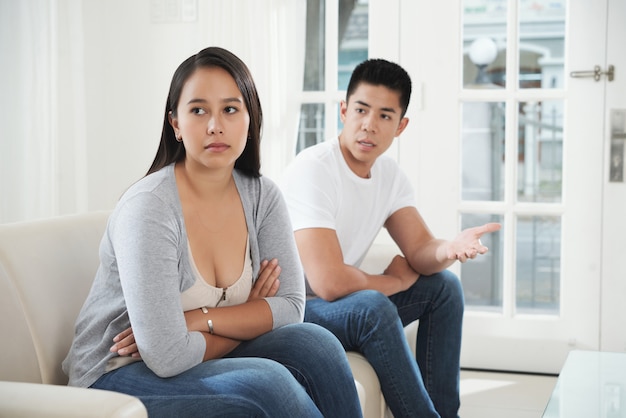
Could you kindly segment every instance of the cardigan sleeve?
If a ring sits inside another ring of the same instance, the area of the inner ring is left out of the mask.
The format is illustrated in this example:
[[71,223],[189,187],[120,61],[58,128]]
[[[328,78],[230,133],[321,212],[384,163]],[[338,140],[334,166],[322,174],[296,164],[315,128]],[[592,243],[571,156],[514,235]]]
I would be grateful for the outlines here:
[[147,366],[159,376],[166,377],[176,375],[189,369],[202,361],[206,346],[204,338],[197,332],[188,332],[181,303],[181,274],[180,269],[182,229],[181,221],[169,206],[152,193],[142,192],[125,201],[118,211],[110,230],[110,237],[115,253],[115,257],[129,317],[140,353]]
[[261,261],[276,258],[281,269],[279,290],[275,296],[266,299],[272,311],[274,329],[288,324],[302,322],[304,317],[305,295],[305,279],[286,205],[282,195],[275,183],[268,178],[262,177],[255,182],[247,183],[257,190],[249,195],[256,196],[256,202],[249,202],[250,206],[248,209],[254,214],[256,249],[256,258],[253,250],[253,261],[255,269],[255,279],[258,275],[258,266]]

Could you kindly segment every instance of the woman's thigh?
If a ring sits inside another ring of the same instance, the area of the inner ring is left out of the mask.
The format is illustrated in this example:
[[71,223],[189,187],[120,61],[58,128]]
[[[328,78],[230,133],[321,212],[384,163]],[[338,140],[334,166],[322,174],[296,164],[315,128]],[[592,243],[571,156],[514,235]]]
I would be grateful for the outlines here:
[[268,359],[256,358],[228,358],[204,362],[181,374],[166,378],[158,377],[142,362],[133,363],[103,375],[91,388],[121,392],[137,397],[145,404],[150,416],[184,416],[188,417],[201,416],[299,416],[319,416],[319,412],[306,392],[287,370],[278,363]]
[[[285,326],[243,343],[230,353],[229,357],[237,356],[241,357],[252,356],[269,358],[283,365],[305,389],[325,417],[340,417],[344,418],[360,416],[360,407],[352,373],[344,350],[341,344],[331,332],[320,326],[309,323],[300,323]],[[329,390],[329,388],[343,388],[340,390]]]

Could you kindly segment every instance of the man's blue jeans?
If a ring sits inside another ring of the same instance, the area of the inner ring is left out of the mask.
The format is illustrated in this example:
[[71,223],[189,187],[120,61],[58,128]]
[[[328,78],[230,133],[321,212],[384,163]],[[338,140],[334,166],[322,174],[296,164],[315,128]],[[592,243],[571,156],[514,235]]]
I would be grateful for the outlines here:
[[[431,276],[423,276],[408,290],[387,297],[379,292],[371,290],[359,291],[330,303],[320,298],[306,300],[305,321],[320,324],[335,334],[347,351],[359,351],[364,355],[377,373],[385,400],[395,417],[457,417],[460,404],[459,391],[460,356],[464,302],[462,287],[457,277],[447,270]],[[419,324],[415,359],[406,340],[403,327],[419,318]]]
[[103,375],[90,387],[126,393],[138,397],[145,405],[151,418],[156,417],[286,417],[361,417],[361,410],[352,374],[344,351],[335,337],[328,331],[315,325],[307,323],[288,325],[241,344],[226,357],[204,362],[181,374],[168,378],[159,378],[142,362],[132,363]]

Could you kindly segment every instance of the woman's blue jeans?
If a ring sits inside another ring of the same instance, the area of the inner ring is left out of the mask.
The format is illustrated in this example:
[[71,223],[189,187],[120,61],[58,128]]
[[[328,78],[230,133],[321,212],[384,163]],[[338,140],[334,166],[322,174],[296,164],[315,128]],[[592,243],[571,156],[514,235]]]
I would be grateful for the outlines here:
[[[336,335],[346,350],[360,352],[365,356],[377,374],[385,400],[395,417],[457,417],[460,404],[459,391],[460,356],[464,302],[462,287],[456,275],[447,270],[431,276],[423,276],[408,290],[387,297],[379,292],[371,290],[359,291],[330,303],[320,298],[306,300],[305,321],[322,325]],[[403,327],[419,319],[415,358],[406,340]]]
[[334,336],[326,330],[313,324],[304,323],[285,326],[248,341],[242,343],[226,357],[204,362],[181,374],[168,378],[159,378],[142,362],[132,363],[103,375],[90,387],[126,393],[137,397],[145,404],[150,417],[309,417],[361,417],[361,411],[354,380],[343,348]]

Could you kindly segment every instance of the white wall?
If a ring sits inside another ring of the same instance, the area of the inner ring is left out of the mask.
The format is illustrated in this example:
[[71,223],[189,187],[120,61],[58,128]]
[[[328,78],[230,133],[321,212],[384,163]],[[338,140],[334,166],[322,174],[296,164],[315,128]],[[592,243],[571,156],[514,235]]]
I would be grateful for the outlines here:
[[128,186],[145,174],[157,150],[169,84],[174,71],[183,60],[207,46],[220,46],[231,50],[249,66],[258,88],[264,111],[262,150],[262,172],[272,178],[278,177],[285,160],[291,157],[291,147],[282,145],[296,140],[299,107],[295,102],[302,83],[306,0],[178,0],[178,4],[196,5],[196,19],[189,21],[157,22],[151,17],[155,6],[177,1],[147,0],[118,0],[96,1],[68,0],[0,0],[0,59],[2,63],[0,122],[5,128],[0,141],[0,222],[9,222],[92,210],[111,209]]
[[626,17],[626,2],[618,0],[609,0],[609,6],[608,45],[607,64],[615,64],[616,74],[615,80],[607,85],[605,142],[604,146],[606,159],[605,170],[603,225],[602,260],[602,278],[601,327],[600,343],[602,351],[626,351],[626,306],[624,301],[626,297],[626,270],[624,259],[626,252],[626,183],[613,183],[608,181],[610,142],[610,109],[626,109],[626,56],[623,52],[623,40],[626,35],[626,29],[623,24]]
[[[247,63],[255,79],[264,108],[263,172],[270,177],[277,177],[272,162],[278,160],[270,145],[278,142],[283,143],[296,138],[295,130],[292,137],[278,138],[272,137],[276,131],[276,106],[270,105],[270,99],[286,103],[286,98],[275,97],[280,89],[271,90],[270,83],[273,74],[280,74],[274,66],[290,67],[294,73],[298,71],[298,54],[292,54],[293,64],[275,62],[267,51],[278,44],[264,45],[270,31],[260,19],[253,26],[249,23],[255,18],[243,12],[255,13],[255,8],[224,5],[218,1],[198,1],[198,17],[195,22],[165,23],[151,23],[151,0],[109,0],[83,3],[84,10],[86,95],[88,137],[97,139],[89,142],[88,163],[91,178],[88,185],[90,210],[111,207],[127,186],[145,173],[153,159],[159,141],[166,98],[171,77],[176,68],[184,59],[210,45],[217,45],[229,49]],[[291,36],[295,42],[302,35],[294,30]],[[211,29],[217,26],[224,29],[219,33]],[[289,80],[283,79],[282,84],[289,84]],[[281,7],[283,2],[272,2]],[[274,23],[281,22],[278,15]]]

